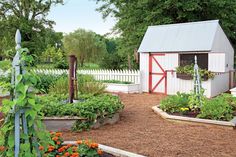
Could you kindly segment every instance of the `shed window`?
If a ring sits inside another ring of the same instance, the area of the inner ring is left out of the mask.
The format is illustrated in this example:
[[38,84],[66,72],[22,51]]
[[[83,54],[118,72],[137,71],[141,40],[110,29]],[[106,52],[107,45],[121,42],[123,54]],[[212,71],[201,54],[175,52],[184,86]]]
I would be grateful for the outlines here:
[[208,54],[204,54],[206,53],[203,54],[180,54],[180,66],[191,65],[189,64],[194,64],[194,57],[195,55],[197,56],[197,60],[198,66],[202,69],[207,69],[208,71]]

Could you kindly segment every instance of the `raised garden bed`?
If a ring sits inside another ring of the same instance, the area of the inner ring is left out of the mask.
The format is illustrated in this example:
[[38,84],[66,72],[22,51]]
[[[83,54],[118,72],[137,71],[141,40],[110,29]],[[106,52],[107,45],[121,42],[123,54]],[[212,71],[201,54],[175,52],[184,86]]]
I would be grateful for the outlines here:
[[109,83],[103,83],[106,85],[106,89],[105,90],[109,92],[115,92],[130,93],[140,93],[140,84],[125,84]]
[[216,125],[224,126],[229,127],[235,128],[236,126],[236,117],[235,115],[233,119],[229,121],[225,121],[215,120],[205,119],[189,117],[185,115],[185,116],[169,114],[170,113],[165,112],[159,108],[159,104],[158,106],[153,106],[152,109],[155,113],[159,114],[162,118],[171,120],[184,121],[199,123],[209,124]]
[[[85,118],[75,117],[70,117],[67,116],[63,117],[45,117],[43,120],[43,121],[45,125],[47,130],[54,131],[70,131],[74,125],[75,125],[76,121],[84,121],[88,120]],[[114,124],[119,121],[120,118],[119,113],[115,113],[112,117],[105,116],[104,118],[98,118],[95,123],[91,125],[92,130],[93,129],[96,129],[104,125],[109,124]]]

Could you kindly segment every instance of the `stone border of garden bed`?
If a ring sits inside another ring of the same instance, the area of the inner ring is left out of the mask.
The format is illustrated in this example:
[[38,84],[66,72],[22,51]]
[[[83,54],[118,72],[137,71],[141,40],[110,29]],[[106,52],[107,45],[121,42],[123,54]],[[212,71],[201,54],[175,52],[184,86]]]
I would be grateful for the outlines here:
[[[47,130],[54,131],[67,131],[71,130],[71,129],[73,125],[76,121],[77,120],[86,120],[86,118],[76,117],[72,117],[66,116],[64,117],[45,117],[43,120],[43,121],[45,125]],[[115,113],[112,118],[106,117],[98,119],[97,120],[92,126],[91,128],[94,129],[96,129],[104,125],[109,124],[111,125],[114,124],[120,120],[119,112],[117,113]]]
[[153,106],[152,109],[155,113],[159,114],[162,118],[167,119],[173,120],[184,121],[200,123],[216,125],[227,127],[230,127],[235,128],[236,126],[236,116],[230,121],[225,121],[213,120],[205,119],[195,118],[180,116],[171,115],[165,112],[158,107],[158,104],[157,106]]
[[[114,155],[118,157],[147,157],[142,155],[141,155],[126,151],[119,149],[104,145],[100,144],[99,143],[98,148],[99,148],[103,151],[110,154]],[[76,145],[76,141],[66,141],[62,144],[69,144]]]

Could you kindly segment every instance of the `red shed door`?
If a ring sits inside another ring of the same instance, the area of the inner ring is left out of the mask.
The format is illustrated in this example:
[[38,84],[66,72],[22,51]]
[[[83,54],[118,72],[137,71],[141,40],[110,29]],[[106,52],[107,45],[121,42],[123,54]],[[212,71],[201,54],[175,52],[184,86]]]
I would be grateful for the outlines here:
[[152,93],[158,93],[167,94],[167,74],[165,70],[163,65],[165,65],[165,54],[150,54],[149,57],[149,92]]

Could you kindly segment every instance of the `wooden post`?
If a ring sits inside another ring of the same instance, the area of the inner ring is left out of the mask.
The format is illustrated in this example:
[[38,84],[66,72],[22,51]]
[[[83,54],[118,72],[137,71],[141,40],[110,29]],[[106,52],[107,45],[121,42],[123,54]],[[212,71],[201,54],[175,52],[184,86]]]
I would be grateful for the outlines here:
[[76,55],[70,55],[69,58],[69,103],[73,103],[73,99],[74,99],[76,93],[75,92],[75,87],[74,83],[76,79],[76,62],[77,64],[76,60],[77,60],[75,56]]

